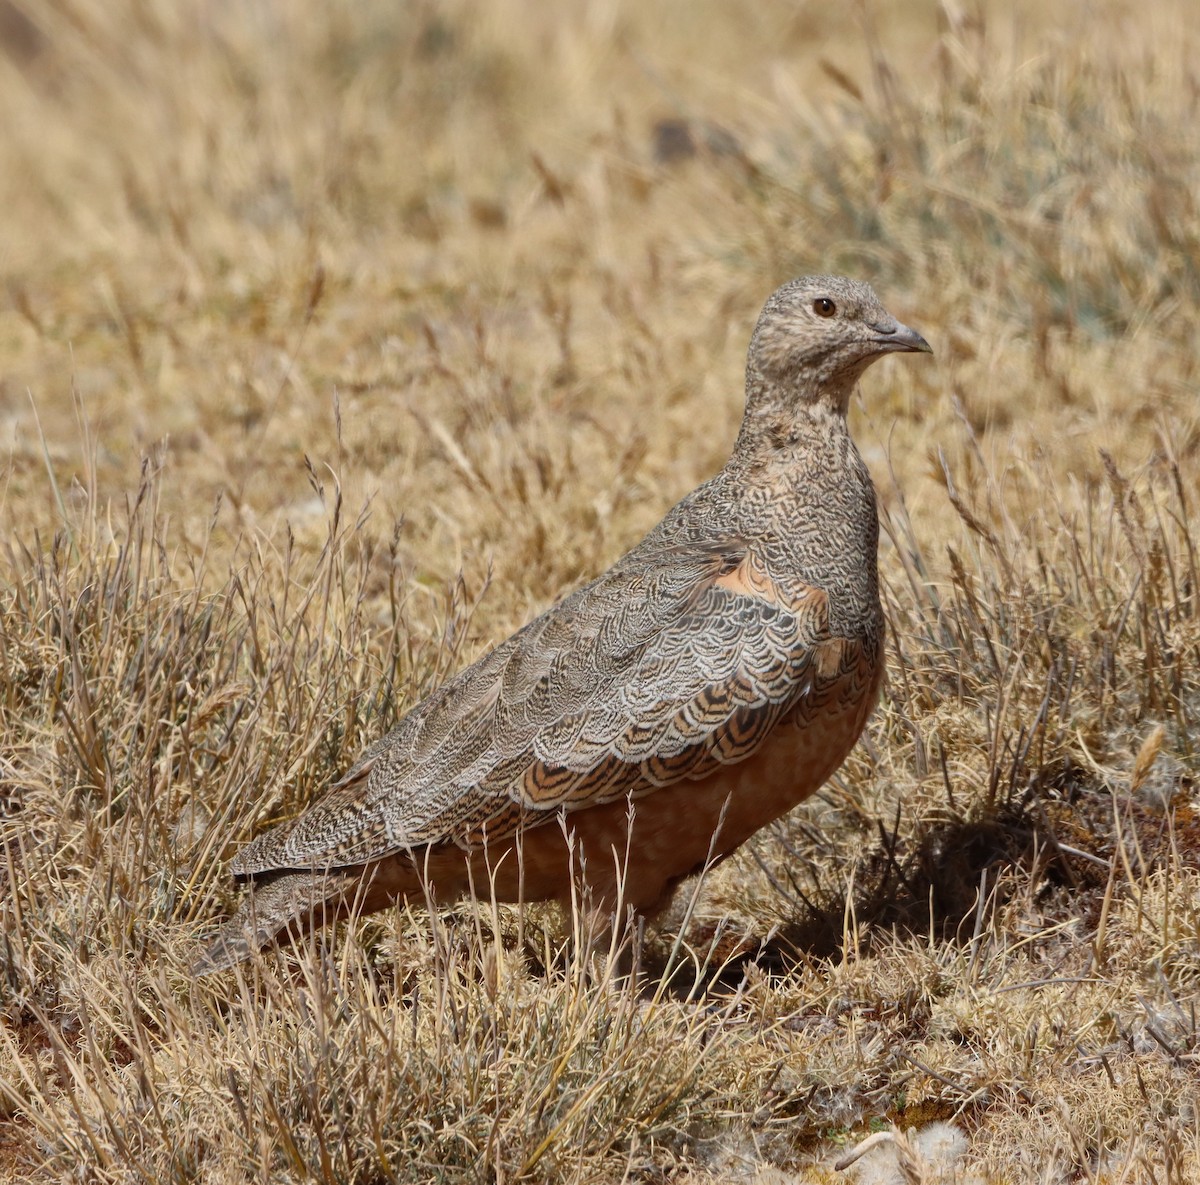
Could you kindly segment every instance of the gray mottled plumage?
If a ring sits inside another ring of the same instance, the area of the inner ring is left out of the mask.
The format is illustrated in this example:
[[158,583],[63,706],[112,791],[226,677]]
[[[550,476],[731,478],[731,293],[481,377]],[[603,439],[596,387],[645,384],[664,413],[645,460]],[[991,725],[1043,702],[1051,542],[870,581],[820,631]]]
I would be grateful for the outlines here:
[[675,883],[817,790],[849,752],[875,702],[883,671],[883,620],[877,584],[877,515],[873,486],[845,425],[847,405],[856,380],[871,362],[890,351],[927,352],[925,340],[890,317],[868,286],[841,277],[806,277],[784,285],[769,298],[751,340],[746,377],[746,414],[732,454],[722,471],[679,502],[650,534],[597,579],[577,590],[438,689],[362,755],[340,781],[304,813],[256,838],[233,861],[232,872],[252,882],[243,907],[196,965],[200,972],[231,965],[295,920],[313,922],[432,890],[444,898],[489,885],[500,899],[569,898],[582,854],[584,879],[600,905],[622,902],[651,913]]

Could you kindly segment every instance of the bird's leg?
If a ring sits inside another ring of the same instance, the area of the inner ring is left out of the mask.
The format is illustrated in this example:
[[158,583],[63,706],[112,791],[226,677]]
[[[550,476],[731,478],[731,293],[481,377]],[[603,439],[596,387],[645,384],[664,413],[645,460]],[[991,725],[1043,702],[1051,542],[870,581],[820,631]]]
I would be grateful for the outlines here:
[[633,843],[634,804],[630,801],[626,820],[624,849],[620,850],[614,845],[606,851],[594,851],[590,854],[577,844],[575,832],[567,831],[564,820],[571,870],[569,899],[562,902],[571,911],[572,943],[576,956],[584,958],[596,981],[638,982],[641,975],[641,956],[644,937],[645,915],[627,899],[627,876]]

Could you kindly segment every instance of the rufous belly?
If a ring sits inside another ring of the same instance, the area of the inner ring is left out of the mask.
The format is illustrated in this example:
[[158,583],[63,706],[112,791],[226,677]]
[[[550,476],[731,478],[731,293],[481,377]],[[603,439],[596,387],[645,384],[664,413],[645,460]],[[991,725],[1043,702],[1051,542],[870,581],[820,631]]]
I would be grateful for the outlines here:
[[625,799],[564,814],[493,847],[466,851],[449,845],[394,855],[355,870],[343,870],[343,885],[357,880],[361,904],[369,911],[401,897],[421,901],[428,889],[436,900],[449,901],[468,893],[505,902],[556,900],[568,905],[578,886],[586,884],[594,907],[622,905],[652,916],[668,899],[677,882],[731,853],[751,835],[813,794],[839,767],[855,743],[876,700],[878,677],[849,702],[831,691],[821,710],[782,721],[754,756],[698,781],[683,781],[632,800]]

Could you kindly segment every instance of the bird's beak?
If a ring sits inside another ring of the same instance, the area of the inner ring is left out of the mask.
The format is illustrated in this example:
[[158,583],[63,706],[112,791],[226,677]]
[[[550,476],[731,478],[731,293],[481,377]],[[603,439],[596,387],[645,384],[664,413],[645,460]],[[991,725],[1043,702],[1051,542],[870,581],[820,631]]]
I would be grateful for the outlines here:
[[886,325],[871,325],[876,334],[875,343],[882,352],[916,352],[933,354],[932,349],[926,340],[913,329],[893,320]]

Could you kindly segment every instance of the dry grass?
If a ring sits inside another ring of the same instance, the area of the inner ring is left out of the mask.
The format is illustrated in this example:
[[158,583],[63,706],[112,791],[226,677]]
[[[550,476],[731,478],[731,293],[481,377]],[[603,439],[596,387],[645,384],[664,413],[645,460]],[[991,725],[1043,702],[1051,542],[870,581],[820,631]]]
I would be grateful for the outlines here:
[[[1200,227],[1200,38],[1190,0],[970,7],[688,3],[337,0],[326,6],[216,0],[6,0],[1,6],[0,436],[4,444],[0,620],[0,1180],[43,1182],[442,1181],[1200,1181],[1200,803],[1197,799]],[[737,425],[743,350],[761,299],[782,278],[817,268],[861,275],[935,344],[937,365],[873,369],[852,417],[884,506],[891,684],[867,738],[828,789],[699,887],[674,972],[641,995],[558,957],[555,919],[490,909],[381,914],[201,984],[183,968],[233,897],[222,862],[257,826],[295,810],[436,681],[625,547],[723,459]],[[870,1133],[894,1126],[842,1175],[834,1164]]]

